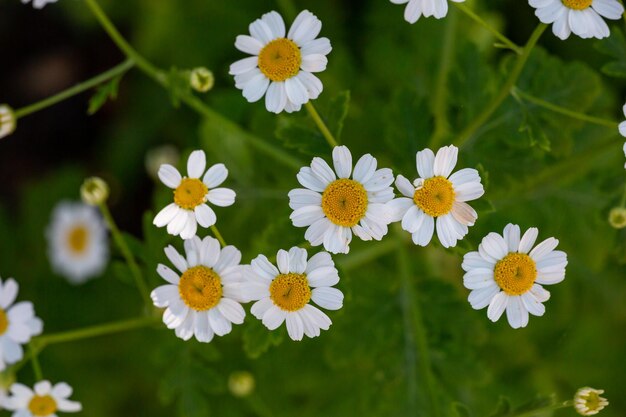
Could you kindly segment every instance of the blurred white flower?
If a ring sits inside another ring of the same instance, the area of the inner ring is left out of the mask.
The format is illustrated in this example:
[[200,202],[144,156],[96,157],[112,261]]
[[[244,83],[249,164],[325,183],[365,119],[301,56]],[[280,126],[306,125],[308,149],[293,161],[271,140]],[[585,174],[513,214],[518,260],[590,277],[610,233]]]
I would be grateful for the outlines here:
[[[626,120],[624,121],[623,121],[619,124],[618,129],[620,133],[623,137],[626,137]],[[626,141],[623,146],[623,151],[626,158]],[[626,117],[626,103],[623,107],[623,112]],[[626,168],[626,162],[625,164],[625,170]]]
[[74,390],[67,383],[63,382],[58,383],[53,386],[50,382],[46,380],[38,381],[34,386],[34,391],[22,384],[18,383],[14,383],[10,388],[10,396],[5,399],[3,404],[6,409],[14,411],[12,417],[55,417],[57,412],[78,412],[82,410],[82,406],[80,402],[68,400]]
[[616,0],[529,0],[529,4],[536,9],[535,14],[543,24],[551,24],[554,35],[563,40],[567,39],[572,32],[582,38],[596,38],[601,39],[610,36],[609,28],[601,16],[614,20],[620,20],[625,8]]
[[42,320],[35,316],[34,308],[32,303],[27,301],[23,301],[13,304],[18,294],[19,287],[17,283],[14,279],[10,278],[3,283],[0,277],[0,371],[4,371],[6,366],[20,361],[23,357],[23,350],[22,345],[28,343],[32,337],[41,334],[43,328],[43,324]]
[[543,303],[550,298],[550,293],[541,286],[560,283],[565,277],[565,268],[568,262],[565,252],[554,250],[560,241],[551,236],[533,248],[538,234],[538,228],[530,228],[521,236],[519,225],[507,224],[502,235],[493,232],[484,237],[478,250],[465,254],[461,268],[466,272],[463,279],[465,287],[471,290],[468,300],[474,309],[481,309],[488,306],[487,314],[490,321],[497,321],[506,310],[509,324],[515,329],[525,327],[529,320],[529,313],[536,316],[542,316],[546,310]]
[[180,153],[177,148],[171,145],[162,145],[151,149],[146,153],[145,162],[146,171],[150,177],[156,181],[159,179],[158,174],[160,168],[162,164],[177,165],[180,159]]
[[[54,3],[58,1],[56,0],[33,0],[32,3],[34,8],[40,9],[44,7],[46,5],[50,3]],[[31,2],[31,0],[22,0],[23,5],[24,4],[27,4]]]
[[352,156],[347,146],[336,146],[332,152],[335,171],[321,158],[314,157],[310,166],[301,168],[297,176],[298,182],[305,187],[289,191],[290,207],[294,210],[290,217],[295,227],[308,227],[304,237],[314,246],[324,245],[325,249],[332,253],[348,253],[353,232],[363,240],[380,240],[387,234],[390,221],[390,211],[385,204],[394,198],[393,190],[390,186],[393,181],[393,172],[387,168],[377,169],[377,160],[369,154],[363,155],[357,162],[353,171]]
[[16,127],[16,122],[15,115],[12,109],[8,105],[2,104],[0,106],[0,139],[5,137],[13,133]]
[[321,20],[305,9],[296,17],[287,35],[284,22],[280,14],[274,11],[265,14],[249,26],[250,35],[238,35],[234,46],[241,51],[253,55],[231,64],[229,73],[235,77],[236,87],[243,91],[243,96],[250,102],[256,102],[265,95],[265,103],[267,110],[274,113],[299,111],[302,105],[319,96],[323,89],[322,82],[313,74],[326,70],[327,56],[332,50],[329,38],[317,38],[322,28]]
[[582,387],[576,393],[574,399],[574,407],[579,414],[584,416],[588,416],[597,414],[609,404],[608,400],[600,396],[605,391],[587,387]]
[[[421,16],[428,17],[433,16],[438,19],[440,19],[446,16],[448,11],[448,0],[389,0],[395,4],[407,4],[404,14],[404,17],[406,21],[412,24],[418,21]],[[466,0],[450,0],[456,2],[463,2]]]
[[402,228],[412,234],[413,242],[418,245],[425,246],[430,242],[436,225],[437,235],[443,247],[455,247],[457,242],[468,234],[468,226],[473,226],[477,218],[477,212],[465,202],[477,199],[483,195],[484,191],[478,171],[470,168],[462,169],[451,175],[457,161],[458,149],[454,146],[439,148],[436,156],[429,148],[417,153],[416,158],[417,171],[420,177],[412,183],[400,174],[394,183],[404,197],[397,198],[386,204],[390,209],[392,222],[402,221]]
[[96,208],[83,203],[61,202],[54,208],[51,221],[46,232],[48,243],[48,256],[54,272],[67,278],[70,283],[77,284],[82,283],[101,274],[107,265],[109,252],[107,230],[103,220]]
[[229,375],[228,382],[228,387],[231,394],[237,397],[243,398],[248,396],[254,391],[255,385],[255,381],[254,377],[250,372],[246,371],[235,371]]
[[167,226],[168,233],[179,236],[184,239],[191,239],[196,233],[198,224],[203,227],[208,228],[216,223],[216,215],[212,208],[206,203],[207,201],[217,206],[226,207],[234,203],[236,195],[233,190],[226,188],[214,188],[224,182],[228,175],[228,171],[223,164],[215,164],[205,172],[206,164],[206,157],[204,151],[198,150],[190,154],[187,164],[188,177],[182,177],[179,171],[174,166],[167,164],[161,165],[158,174],[162,182],[168,187],[173,189],[173,196],[174,202],[162,209],[156,216],[153,222],[157,227]]
[[251,300],[259,300],[251,307],[251,313],[269,329],[274,330],[285,322],[290,338],[296,341],[302,340],[303,335],[313,338],[320,335],[320,330],[328,330],[332,322],[327,315],[309,303],[311,300],[321,307],[330,310],[339,310],[343,305],[343,293],[334,287],[339,281],[339,276],[331,257],[326,251],[318,253],[307,260],[307,251],[294,246],[289,251],[279,250],[277,256],[278,269],[263,255],[257,256],[245,270],[244,275],[243,293],[245,298]]
[[166,308],[163,315],[163,321],[169,329],[175,329],[176,336],[187,341],[193,336],[199,341],[209,343],[215,335],[222,336],[231,332],[233,324],[242,324],[246,313],[241,305],[242,300],[241,291],[242,272],[240,251],[233,246],[227,246],[221,249],[218,240],[208,236],[201,240],[196,235],[184,243],[186,257],[181,256],[171,245],[165,249],[165,254],[182,275],[162,264],[158,264],[157,271],[169,284],[157,287],[151,294],[154,305],[160,308]]

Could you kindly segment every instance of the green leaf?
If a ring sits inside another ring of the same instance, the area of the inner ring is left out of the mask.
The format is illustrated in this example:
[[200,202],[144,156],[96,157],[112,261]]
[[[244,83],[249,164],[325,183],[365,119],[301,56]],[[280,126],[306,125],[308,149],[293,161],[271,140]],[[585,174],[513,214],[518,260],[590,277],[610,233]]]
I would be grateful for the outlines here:
[[331,100],[327,108],[325,120],[331,133],[334,135],[335,139],[339,141],[341,136],[344,124],[344,121],[348,113],[351,96],[350,91],[346,90],[339,93],[334,97]]
[[122,77],[123,76],[119,75],[108,82],[99,86],[96,90],[95,94],[91,98],[89,102],[88,110],[88,114],[91,115],[95,114],[108,100],[115,100],[117,97],[119,84]]
[[272,346],[277,346],[283,341],[283,333],[280,331],[269,331],[259,320],[252,320],[246,323],[246,327],[243,331],[243,347],[248,357],[255,359],[259,357],[264,353]]
[[535,410],[539,410],[550,406],[555,404],[556,400],[554,395],[538,395],[537,397],[530,401],[520,406],[515,408],[515,413],[517,414],[526,413]]
[[281,140],[286,148],[298,150],[303,154],[311,156],[317,156],[328,153],[328,147],[325,140],[311,121],[302,116],[290,116],[280,115],[277,121],[277,125],[275,133],[276,137]]
[[626,40],[622,30],[618,27],[613,27],[611,30],[611,36],[595,43],[595,48],[599,51],[615,59],[615,61],[612,61],[606,64],[602,67],[602,72],[610,76],[620,78],[626,78]]
[[459,402],[455,402],[453,403],[452,404],[452,410],[456,417],[472,417],[472,414],[468,407],[464,404]]
[[496,407],[496,409],[491,415],[490,413],[490,417],[502,417],[507,416],[511,414],[512,406],[511,408],[510,400],[506,397],[501,396]]
[[175,67],[171,67],[168,76],[168,85],[170,96],[171,103],[177,109],[180,105],[180,97],[191,93],[191,87],[189,79],[189,71],[180,70]]

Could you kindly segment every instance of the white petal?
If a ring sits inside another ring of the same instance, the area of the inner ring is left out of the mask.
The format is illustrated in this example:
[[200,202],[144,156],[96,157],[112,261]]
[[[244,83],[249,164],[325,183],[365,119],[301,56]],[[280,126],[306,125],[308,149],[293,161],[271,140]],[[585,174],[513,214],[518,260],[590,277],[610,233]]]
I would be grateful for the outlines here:
[[153,302],[156,307],[160,308],[164,308],[169,306],[171,300],[177,299],[180,297],[177,285],[164,285],[156,288],[152,291],[150,295]]
[[242,324],[244,320],[245,316],[245,312],[243,308],[240,304],[233,300],[227,298],[223,298],[220,302],[217,307],[221,314],[228,320],[233,323],[238,324]]
[[284,38],[286,30],[284,22],[280,14],[272,10],[271,12],[264,14],[261,19],[271,30],[273,39],[280,38]]
[[434,176],[434,164],[435,156],[432,150],[427,148],[423,150],[416,153],[416,164],[417,170],[421,178],[425,179],[430,178]]
[[238,35],[236,38],[235,47],[242,52],[247,53],[253,55],[258,55],[262,48],[263,48],[263,44],[258,40],[250,36],[246,35]]
[[262,318],[262,322],[269,330],[273,330],[279,327],[285,320],[286,316],[286,312],[277,307],[273,305],[266,311]]
[[519,328],[526,327],[529,319],[528,312],[524,306],[520,296],[510,296],[508,302],[506,309],[508,321],[512,328],[516,329]]
[[265,45],[275,38],[270,26],[267,25],[267,23],[260,19],[257,19],[249,25],[249,31],[252,36],[257,39]]
[[208,313],[210,325],[216,335],[221,336],[225,335],[231,332],[232,328],[231,322],[227,320],[219,311],[217,308],[212,308]]
[[206,343],[210,342],[214,338],[214,333],[209,323],[209,317],[208,312],[203,311],[196,314],[194,327],[193,332],[196,338],[199,342]]
[[599,14],[604,17],[609,19],[616,20],[620,19],[624,12],[624,8],[618,1],[614,0],[593,0],[591,7]]
[[298,182],[304,187],[311,190],[319,192],[323,192],[325,189],[328,183],[323,182],[318,176],[314,174],[311,168],[307,167],[302,167],[297,175]]
[[323,308],[330,310],[336,310],[340,309],[343,305],[343,299],[344,297],[342,292],[335,288],[327,287],[321,287],[313,289],[311,299],[318,305]]
[[186,224],[184,228],[180,233],[180,237],[183,239],[189,239],[196,235],[197,227],[197,221],[193,212],[189,211],[185,211],[187,214],[187,220]]
[[327,56],[320,54],[311,54],[302,57],[301,66],[301,70],[313,73],[320,72],[324,71],[326,69],[328,62]]
[[464,271],[468,271],[474,268],[488,268],[493,269],[494,263],[488,261],[483,258],[477,251],[473,251],[468,253],[464,255],[463,261],[461,266]]
[[393,222],[397,222],[401,220],[406,214],[409,209],[415,205],[412,199],[406,198],[397,198],[393,200],[386,203],[389,209],[390,221]]
[[455,188],[456,200],[462,202],[474,200],[480,197],[484,194],[484,189],[482,184],[478,182],[472,182],[470,183],[466,183]]
[[240,251],[235,247],[230,245],[225,247],[220,251],[218,260],[213,267],[216,272],[220,273],[226,268],[238,265],[241,261],[242,256]]
[[175,203],[171,203],[162,209],[156,216],[153,221],[153,224],[158,227],[163,227],[170,223],[174,219],[178,213],[180,209]]
[[353,173],[353,179],[363,184],[370,180],[376,171],[377,165],[377,160],[369,154],[365,154],[358,160],[355,166]]
[[274,279],[279,273],[278,269],[271,263],[269,261],[265,255],[259,255],[251,261],[251,265],[255,268],[255,272],[263,278],[270,281]]
[[482,240],[481,244],[479,246],[479,252],[482,257],[486,259],[495,263],[505,257],[508,253],[508,249],[507,245],[502,236],[496,233],[492,232],[485,236]]
[[437,153],[434,162],[433,168],[433,172],[435,176],[442,176],[446,179],[450,174],[456,165],[458,154],[458,148],[452,145],[440,148]]
[[[165,254],[172,264],[182,273],[183,273],[189,268],[185,259],[173,246],[170,245],[164,249]],[[166,279],[168,278],[163,277]]]
[[416,22],[421,17],[422,13],[422,0],[410,0],[405,8],[404,17],[406,21],[412,24]]
[[305,239],[310,242],[312,246],[318,246],[322,244],[325,236],[328,230],[334,226],[327,218],[324,217],[311,224],[311,226],[306,230],[305,235]]
[[503,237],[507,244],[508,250],[510,252],[517,252],[520,242],[520,229],[518,225],[511,224],[507,224],[504,229]]
[[297,247],[292,247],[289,251],[289,272],[300,274],[304,273],[306,269],[307,265],[307,250]]
[[395,180],[395,184],[400,193],[406,197],[412,199],[414,196],[416,190],[412,183],[408,179],[401,175],[398,175]]
[[300,316],[297,312],[291,312],[286,315],[286,325],[289,337],[294,341],[298,341],[302,340],[304,333],[304,327],[303,322]]
[[231,64],[229,71],[229,75],[238,75],[246,73],[256,68],[258,64],[258,57],[252,56],[253,57],[248,57],[237,61]]
[[228,175],[228,171],[224,164],[219,163],[210,167],[206,173],[203,178],[203,183],[210,189],[217,187],[224,182]]
[[326,55],[330,53],[332,49],[331,44],[328,38],[322,37],[323,38],[318,38],[311,41],[307,42],[301,46],[301,54],[304,56],[312,54],[321,54]]
[[162,164],[159,169],[158,174],[159,179],[168,187],[174,189],[180,185],[181,181],[181,176],[179,172],[176,168],[171,165],[167,164]]
[[416,232],[412,234],[412,239],[415,244],[421,246],[425,246],[431,241],[434,231],[434,219],[428,215],[424,215],[422,224]]
[[322,23],[317,17],[307,10],[301,11],[294,21],[288,33],[287,37],[300,46],[316,38],[321,31]]
[[308,96],[311,100],[317,99],[323,90],[323,85],[321,81],[318,77],[311,73],[306,71],[300,71],[296,76],[306,89]]
[[498,286],[494,284],[483,288],[477,289],[472,291],[468,297],[468,300],[473,308],[477,310],[487,307],[491,302],[492,298],[501,290]]
[[289,206],[294,210],[304,207],[308,206],[313,205],[321,206],[321,194],[317,192],[306,189],[292,189],[288,194],[289,200]]
[[464,286],[468,289],[474,290],[491,287],[495,283],[494,278],[494,273],[493,269],[480,267],[482,268],[474,268],[465,273],[463,278],[463,282]]
[[336,285],[339,281],[339,277],[337,269],[333,266],[321,266],[308,273],[307,278],[310,287],[316,288],[319,287],[328,287]]
[[528,253],[532,248],[535,242],[538,235],[538,228],[532,227],[527,230],[521,238],[519,247],[518,252],[521,253]]
[[536,262],[540,261],[546,256],[550,254],[558,245],[559,240],[552,237],[550,237],[537,245],[535,248],[530,251],[529,256]]
[[157,271],[160,276],[168,282],[174,285],[178,285],[180,277],[172,270],[168,267],[162,264],[158,264]]
[[188,216],[187,210],[182,209],[179,207],[174,217],[167,225],[167,232],[172,235],[179,235],[183,230],[187,222]]
[[13,278],[8,278],[0,290],[0,308],[6,310],[15,300],[18,293],[19,287],[17,283]]
[[284,82],[270,82],[265,99],[266,109],[271,112],[277,114],[283,111],[286,105],[287,101],[287,97]]
[[500,318],[507,306],[509,297],[507,294],[502,291],[493,297],[489,305],[487,312],[487,316],[492,322],[496,322]]
[[451,214],[457,222],[465,226],[473,226],[477,218],[477,214],[475,210],[465,202],[454,201],[452,209]]
[[334,267],[334,263],[330,254],[326,252],[319,252],[311,257],[308,261],[306,267],[305,272],[308,274],[317,269],[323,267]]
[[261,99],[267,90],[269,85],[270,81],[266,76],[262,74],[258,74],[247,83],[244,88],[242,92],[244,97],[246,98],[248,102],[255,102]]
[[309,98],[307,90],[300,80],[296,77],[293,77],[285,80],[285,86],[287,97],[294,105],[301,105],[309,101]]
[[215,188],[210,190],[207,196],[208,201],[213,204],[220,207],[226,207],[230,206],[235,203],[236,193],[232,189],[226,188]]
[[335,146],[332,153],[334,168],[338,178],[349,178],[351,174],[352,170],[352,156],[349,150],[346,146]]
[[273,303],[269,297],[261,299],[253,304],[250,311],[257,319],[261,320],[265,314],[270,308],[274,306]]
[[545,312],[545,306],[540,302],[536,298],[531,292],[527,292],[523,294],[522,293],[521,298],[524,306],[529,313],[536,316],[542,316]]
[[196,150],[191,153],[188,160],[187,165],[187,170],[189,178],[200,178],[203,174],[206,167],[206,156],[203,150]]
[[306,206],[295,210],[290,216],[291,221],[295,227],[305,227],[311,225],[317,221],[325,216],[323,210],[321,206],[312,205],[310,206]]
[[205,204],[201,204],[194,209],[195,214],[198,222],[202,227],[208,228],[216,223],[216,216],[214,211],[209,206]]
[[453,185],[456,189],[456,187],[464,184],[469,183],[475,182],[480,183],[481,179],[477,170],[470,168],[465,168],[453,173],[449,178],[449,180]]

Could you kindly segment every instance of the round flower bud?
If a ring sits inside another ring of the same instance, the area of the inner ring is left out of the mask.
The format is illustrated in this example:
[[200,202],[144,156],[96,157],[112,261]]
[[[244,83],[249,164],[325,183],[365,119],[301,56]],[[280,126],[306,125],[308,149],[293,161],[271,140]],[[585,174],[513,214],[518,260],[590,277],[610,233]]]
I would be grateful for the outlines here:
[[616,229],[621,229],[626,227],[626,207],[615,207],[610,211],[609,215],[608,220],[611,226]]
[[83,183],[80,190],[82,199],[84,203],[91,205],[99,205],[105,203],[109,195],[109,186],[105,181],[98,177],[92,177],[86,179]]
[[608,400],[600,396],[605,391],[587,387],[583,387],[577,391],[574,397],[574,407],[579,414],[585,416],[595,415],[609,404]]
[[5,104],[0,104],[0,139],[5,137],[11,134],[15,131],[16,125],[16,120],[15,115],[12,108]]
[[190,84],[193,89],[199,92],[206,92],[212,89],[214,85],[214,76],[211,71],[204,67],[199,67],[194,69],[190,73]]
[[244,371],[237,371],[230,374],[228,381],[228,387],[231,394],[237,397],[245,397],[249,395],[254,391],[255,385],[255,381],[254,377],[250,372]]
[[176,166],[180,158],[180,154],[177,148],[171,145],[162,145],[149,150],[146,154],[145,159],[145,167],[148,174],[153,180],[158,181],[158,172],[162,164],[167,164]]

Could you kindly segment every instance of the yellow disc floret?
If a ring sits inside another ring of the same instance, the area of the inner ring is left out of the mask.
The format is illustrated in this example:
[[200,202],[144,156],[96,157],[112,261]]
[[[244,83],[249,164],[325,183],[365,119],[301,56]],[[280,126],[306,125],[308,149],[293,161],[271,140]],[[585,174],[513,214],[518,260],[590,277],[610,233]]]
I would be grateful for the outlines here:
[[193,209],[206,201],[206,196],[208,192],[208,188],[203,182],[196,178],[183,178],[179,186],[174,191],[174,202],[180,207],[189,210]]
[[88,242],[89,232],[84,225],[77,225],[71,229],[67,235],[67,244],[71,252],[76,254],[80,254],[84,252],[88,246]]
[[182,274],[178,285],[181,298],[187,306],[197,311],[206,311],[216,306],[219,302],[222,296],[222,289],[221,280],[218,274],[210,268],[201,265],[190,268]]
[[283,310],[292,312],[302,309],[309,301],[311,297],[311,290],[308,284],[308,281],[305,274],[288,273],[290,274],[279,274],[272,282],[269,289],[270,297],[274,304]]
[[301,63],[301,52],[298,46],[292,40],[285,38],[279,38],[268,43],[260,52],[258,58],[258,66],[261,72],[272,81],[281,82],[286,80],[296,75],[299,71]]
[[8,318],[6,312],[2,309],[0,309],[0,335],[4,334],[8,328],[9,324]]
[[414,194],[413,199],[416,205],[427,214],[432,217],[436,217],[444,215],[451,211],[455,198],[455,192],[452,183],[444,177],[438,176],[424,180],[421,188],[417,189]]
[[368,205],[368,201],[367,192],[361,183],[348,179],[339,179],[330,183],[324,191],[322,195],[321,205],[324,213],[329,220],[335,224],[346,227],[350,227],[354,226],[365,216]]
[[510,295],[520,295],[525,293],[530,290],[534,283],[537,276],[536,264],[532,258],[526,254],[518,253],[510,253],[496,263],[494,271],[494,278],[496,282],[503,291]]
[[586,9],[591,6],[592,2],[592,0],[562,0],[562,3],[567,7],[571,9],[578,10],[582,10]]
[[57,404],[55,400],[49,395],[42,396],[36,395],[33,396],[28,405],[29,411],[35,416],[48,416],[54,414],[57,410]]

